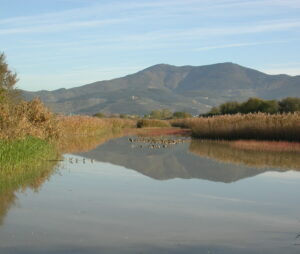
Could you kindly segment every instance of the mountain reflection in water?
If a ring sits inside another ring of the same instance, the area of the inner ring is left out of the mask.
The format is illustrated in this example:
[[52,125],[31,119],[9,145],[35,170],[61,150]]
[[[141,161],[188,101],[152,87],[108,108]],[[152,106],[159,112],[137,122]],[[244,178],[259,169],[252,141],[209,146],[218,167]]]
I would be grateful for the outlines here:
[[[228,142],[223,142],[192,140],[189,142],[179,142],[166,148],[161,146],[158,150],[150,144],[146,144],[140,143],[134,144],[130,141],[139,139],[135,137],[121,137],[123,138],[114,139],[88,152],[80,153],[81,156],[101,162],[108,162],[112,164],[119,165],[135,170],[145,175],[158,180],[164,180],[176,178],[188,179],[193,178],[204,179],[212,181],[228,183],[263,173],[269,171],[286,171],[292,169],[298,170],[300,167],[300,157],[298,152],[265,152],[252,150],[248,150],[231,147]],[[172,139],[172,137],[166,137],[163,139]]]
[[[254,150],[238,150],[229,143],[221,143],[192,140],[187,137],[172,136],[166,137],[133,136],[107,140],[101,138],[94,140],[88,139],[77,148],[78,139],[64,145],[65,150],[75,153],[82,152],[80,156],[66,154],[58,169],[59,174],[55,174],[55,161],[41,165],[34,171],[25,171],[29,175],[18,174],[0,183],[0,236],[0,254],[53,254],[78,253],[87,254],[110,253],[114,254],[151,253],[175,253],[179,254],[192,253],[252,254],[267,253],[278,254],[287,253],[294,254],[299,253],[299,187],[300,177],[299,172],[269,173],[242,181],[238,180],[272,170],[282,172],[289,168],[298,169],[297,158],[287,153],[283,159],[278,160],[278,152],[268,152],[255,159],[256,164],[246,161],[247,154],[255,156]],[[151,178],[163,180],[175,178],[183,178],[167,181],[156,181]],[[87,150],[96,146],[97,140],[101,143],[93,150]],[[290,158],[287,165],[284,158]],[[206,179],[211,181],[202,181],[198,179]],[[128,170],[122,166],[132,169]]]

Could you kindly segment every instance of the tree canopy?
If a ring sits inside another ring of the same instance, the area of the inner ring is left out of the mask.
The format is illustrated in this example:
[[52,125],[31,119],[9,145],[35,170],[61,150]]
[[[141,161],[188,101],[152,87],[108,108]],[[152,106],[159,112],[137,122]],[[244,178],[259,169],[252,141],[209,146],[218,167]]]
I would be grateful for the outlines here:
[[10,100],[14,98],[17,94],[16,89],[15,91],[15,86],[18,80],[17,78],[17,74],[13,72],[9,69],[8,65],[6,62],[6,58],[3,52],[0,55],[0,102],[2,102],[6,100]]
[[208,113],[203,115],[204,116],[231,114],[242,113],[242,114],[255,113],[259,112],[272,114],[288,112],[293,112],[300,111],[300,98],[289,97],[279,101],[273,100],[265,100],[258,98],[250,98],[246,101],[241,103],[235,101],[223,103],[217,107],[213,107]]

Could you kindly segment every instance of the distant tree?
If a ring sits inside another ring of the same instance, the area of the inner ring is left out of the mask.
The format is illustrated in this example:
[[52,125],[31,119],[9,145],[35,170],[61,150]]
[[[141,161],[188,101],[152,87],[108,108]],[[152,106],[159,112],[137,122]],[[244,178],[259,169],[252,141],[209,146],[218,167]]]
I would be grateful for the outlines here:
[[222,115],[223,114],[235,114],[239,112],[240,112],[240,104],[238,102],[232,101],[233,102],[228,102],[220,105],[220,109],[219,109]]
[[6,62],[6,58],[3,52],[0,55],[0,102],[7,101],[7,102],[16,99],[16,98],[18,94],[17,89],[16,91],[15,86],[18,80],[17,78],[17,74],[12,72],[9,68],[7,63]]
[[162,111],[162,119],[168,119],[172,117],[173,113],[168,109],[162,109],[161,113]]
[[172,117],[172,112],[168,109],[163,109],[161,110],[153,110],[150,114],[150,118],[155,119],[168,119]]
[[281,100],[279,103],[280,112],[293,112],[300,111],[300,98],[291,97],[287,97],[287,98]]
[[119,117],[124,119],[125,118],[129,118],[130,116],[126,114],[120,114],[120,116]]
[[92,116],[100,118],[105,118],[106,116],[107,115],[101,112],[95,114]]
[[174,112],[172,116],[172,118],[176,118],[178,119],[185,118],[189,118],[193,116],[189,113],[185,112]]
[[247,101],[241,104],[240,109],[241,113],[252,113],[261,112],[273,114],[279,112],[279,105],[277,101],[275,100],[263,100],[259,98],[249,98]]
[[150,112],[150,118],[155,119],[161,119],[162,118],[162,114],[160,110],[154,110]]
[[274,100],[266,100],[268,101],[263,101],[260,106],[259,111],[260,112],[268,113],[270,114],[274,114],[279,112],[279,105],[278,101]]
[[241,113],[248,114],[246,113],[251,113],[260,112],[260,110],[262,106],[263,100],[258,98],[249,98],[247,101],[241,104],[240,109]]
[[213,115],[217,115],[221,114],[220,108],[218,107],[214,107],[210,110],[209,114]]

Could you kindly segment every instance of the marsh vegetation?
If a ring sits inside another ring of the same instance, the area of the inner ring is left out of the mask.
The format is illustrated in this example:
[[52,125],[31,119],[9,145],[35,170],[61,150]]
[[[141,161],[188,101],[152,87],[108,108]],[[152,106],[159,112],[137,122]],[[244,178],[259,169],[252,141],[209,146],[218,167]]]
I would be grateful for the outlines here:
[[224,115],[209,117],[204,117],[175,120],[171,121],[172,126],[192,129],[191,130],[193,136],[197,138],[227,140],[250,139],[258,140],[295,141],[293,142],[300,141],[300,112],[291,113],[277,114],[272,115],[264,113],[236,114],[232,115]]

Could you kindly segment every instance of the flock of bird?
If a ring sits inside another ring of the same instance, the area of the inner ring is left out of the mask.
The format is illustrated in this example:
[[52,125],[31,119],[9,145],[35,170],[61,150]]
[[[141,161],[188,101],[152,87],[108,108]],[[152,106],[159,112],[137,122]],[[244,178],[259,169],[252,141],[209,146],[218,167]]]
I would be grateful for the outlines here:
[[[82,158],[81,160],[77,158],[69,157],[69,163],[73,164],[73,163],[77,164],[81,162],[84,164],[86,163],[87,159],[86,158]],[[92,159],[88,160],[91,162],[89,163],[93,163],[95,161]]]
[[130,147],[135,148],[142,148],[146,147],[150,149],[154,149],[167,148],[172,146],[173,145],[185,143],[190,141],[190,138],[171,138],[161,137],[157,138],[153,137],[143,137],[131,138],[131,137],[127,139],[133,145]]

